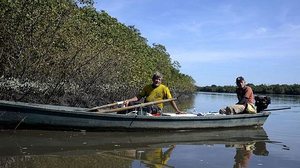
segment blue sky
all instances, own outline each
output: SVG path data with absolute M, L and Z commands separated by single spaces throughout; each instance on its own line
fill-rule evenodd
M 98 11 L 103 10 L 120 22 L 128 26 L 133 24 L 148 41 L 150 45 L 154 43 L 161 44 L 165 46 L 173 61 L 178 61 L 181 66 L 180 71 L 185 74 L 192 76 L 198 86 L 205 86 L 214 84 L 219 85 L 234 85 L 236 76 L 244 76 L 247 82 L 257 85 L 262 84 L 300 84 L 300 45 L 300 0 L 184 0 L 95 0 L 95 6 Z

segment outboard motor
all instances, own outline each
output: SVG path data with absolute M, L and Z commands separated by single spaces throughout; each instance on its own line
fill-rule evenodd
M 271 104 L 271 98 L 268 96 L 255 96 L 255 106 L 257 107 L 257 111 L 258 113 L 266 109 L 267 109 L 268 105 Z

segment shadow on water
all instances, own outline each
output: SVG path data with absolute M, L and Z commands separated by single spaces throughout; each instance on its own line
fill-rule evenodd
M 138 162 L 147 167 L 173 167 L 168 163 L 177 147 L 182 145 L 187 146 L 220 145 L 227 149 L 235 149 L 234 163 L 232 165 L 238 167 L 248 162 L 252 154 L 261 156 L 268 155 L 268 151 L 266 148 L 266 142 L 270 141 L 264 129 L 262 128 L 243 128 L 239 129 L 229 129 L 197 131 L 158 132 L 66 132 L 26 130 L 19 130 L 15 132 L 9 131 L 4 131 L 0 132 L 0 167 L 20 167 L 21 164 L 25 167 L 52 167 L 112 167 L 134 167 L 133 162 Z

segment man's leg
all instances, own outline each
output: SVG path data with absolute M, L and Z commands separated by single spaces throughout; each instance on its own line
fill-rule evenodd
M 244 105 L 236 104 L 237 105 L 233 105 L 232 107 L 234 114 L 236 114 L 243 113 L 245 110 L 245 106 Z
M 220 115 L 221 114 L 225 114 L 228 115 L 241 113 L 244 112 L 245 108 L 245 106 L 243 105 L 231 105 L 233 106 L 228 106 L 225 108 L 219 110 Z

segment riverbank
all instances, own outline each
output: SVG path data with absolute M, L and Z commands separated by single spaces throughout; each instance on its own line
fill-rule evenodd
M 261 85 L 248 84 L 253 90 L 254 93 L 259 94 L 274 94 L 293 95 L 300 95 L 300 85 L 298 84 L 289 85 L 285 84 L 277 84 L 271 85 L 259 84 Z M 220 86 L 213 85 L 209 86 L 205 86 L 203 87 L 197 86 L 197 91 L 209 92 L 228 93 L 235 93 L 236 86 Z
M 41 81 L 21 80 L 14 78 L 8 78 L 0 77 L 0 100 L 17 101 L 32 103 L 59 105 L 78 107 L 93 107 L 114 102 L 123 100 L 133 96 L 137 94 L 140 90 L 137 88 L 131 88 L 127 86 L 130 84 L 120 84 L 116 83 L 99 85 L 92 87 L 93 85 L 90 86 L 86 85 L 83 87 L 75 82 L 68 81 L 56 83 L 57 82 L 52 80 L 40 82 Z M 175 89 L 172 93 L 174 97 L 178 97 L 179 94 L 181 98 L 185 93 L 191 94 L 193 90 L 189 91 L 178 92 L 177 93 Z M 141 87 L 145 84 L 141 84 Z

